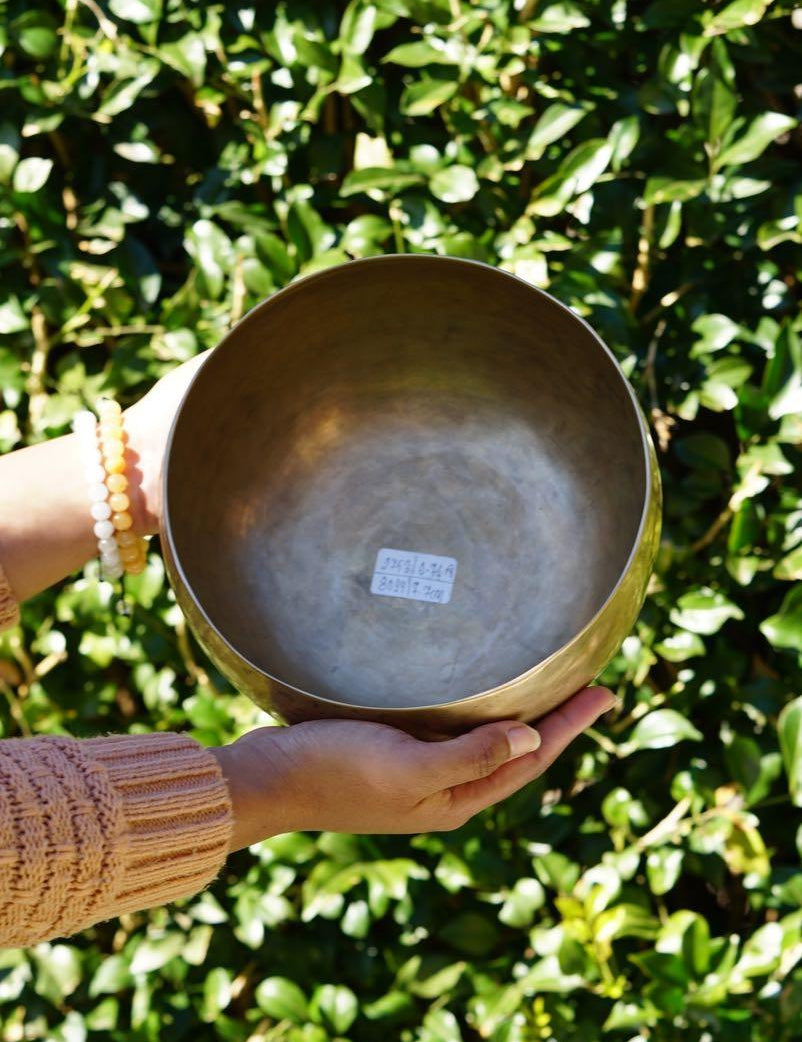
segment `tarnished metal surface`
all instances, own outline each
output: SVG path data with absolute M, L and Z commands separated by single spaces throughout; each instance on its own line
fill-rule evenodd
M 248 313 L 199 370 L 174 423 L 165 478 L 164 552 L 178 600 L 202 643 L 232 683 L 288 722 L 324 716 L 376 719 L 431 738 L 504 716 L 534 720 L 592 679 L 613 654 L 640 611 L 661 528 L 659 475 L 651 441 L 630 387 L 599 337 L 567 308 L 515 277 L 475 262 L 427 256 L 387 256 L 342 265 L 293 284 Z

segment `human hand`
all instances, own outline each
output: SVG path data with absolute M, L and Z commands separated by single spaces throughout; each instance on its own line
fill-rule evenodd
M 422 742 L 395 728 L 377 723 L 340 720 L 309 721 L 286 727 L 263 727 L 250 732 L 231 745 L 213 750 L 229 785 L 235 818 L 231 850 L 237 850 L 273 835 L 296 830 L 316 830 L 378 834 L 441 831 L 457 828 L 481 810 L 502 800 L 542 774 L 569 743 L 615 703 L 608 689 L 597 687 L 582 690 L 539 722 L 537 731 L 513 719 L 484 724 L 462 736 L 439 742 Z M 508 733 L 521 730 L 520 745 L 511 749 Z
M 159 380 L 146 395 L 125 411 L 125 425 L 130 464 L 128 469 L 135 531 L 140 535 L 150 535 L 158 530 L 161 510 L 163 465 L 166 453 L 167 441 L 174 417 L 192 378 L 211 352 L 206 351 L 175 368 Z

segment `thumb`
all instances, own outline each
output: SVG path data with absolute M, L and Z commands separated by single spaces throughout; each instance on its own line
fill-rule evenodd
M 426 777 L 427 786 L 432 792 L 488 776 L 506 762 L 539 748 L 541 741 L 539 733 L 529 726 L 518 721 L 507 720 L 482 725 L 465 734 L 445 741 L 420 743 L 421 774 Z

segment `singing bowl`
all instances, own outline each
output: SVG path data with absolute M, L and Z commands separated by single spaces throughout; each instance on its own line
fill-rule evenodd
M 298 280 L 257 306 L 232 329 L 197 372 L 173 423 L 165 468 L 162 546 L 176 598 L 209 656 L 236 687 L 285 723 L 330 716 L 380 721 L 433 740 L 497 718 L 536 719 L 591 681 L 614 654 L 639 613 L 660 535 L 660 484 L 652 442 L 632 390 L 608 348 L 587 324 L 554 298 L 509 274 L 474 261 L 421 255 L 392 255 L 351 262 Z

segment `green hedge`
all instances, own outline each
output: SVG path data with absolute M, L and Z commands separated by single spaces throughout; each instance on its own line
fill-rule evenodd
M 663 546 L 646 608 L 604 679 L 623 697 L 622 708 L 577 743 L 547 777 L 455 832 L 403 838 L 294 833 L 234 856 L 210 892 L 172 907 L 103 924 L 74 939 L 0 955 L 0 1039 L 230 1040 L 463 1042 L 592 1042 L 598 1038 L 791 1042 L 802 1037 L 802 587 L 802 507 L 799 478 L 802 420 L 800 18 L 789 1 L 421 0 L 203 4 L 182 0 L 0 1 L 0 449 L 63 433 L 76 406 L 107 388 L 129 403 L 171 366 L 215 342 L 249 307 L 298 275 L 381 251 L 432 252 L 487 260 L 543 287 L 587 317 L 614 349 L 653 423 L 666 492 Z M 229 740 L 260 718 L 243 697 L 233 695 L 187 637 L 155 552 L 126 617 L 93 571 L 36 599 L 0 646 L 0 734 L 187 728 L 208 744 Z

